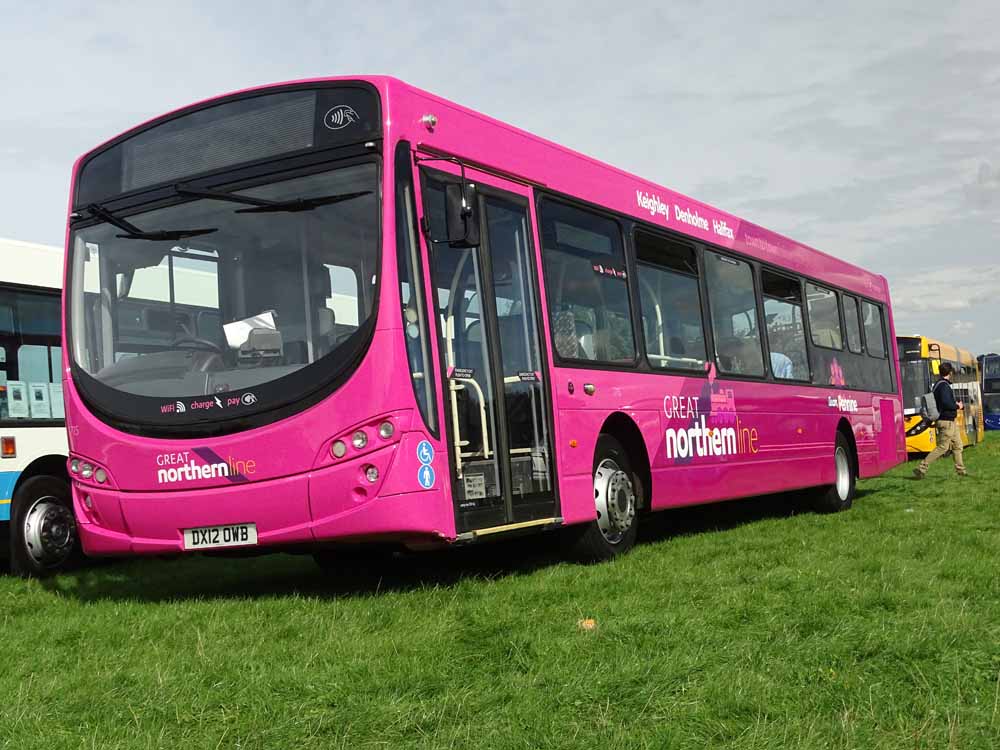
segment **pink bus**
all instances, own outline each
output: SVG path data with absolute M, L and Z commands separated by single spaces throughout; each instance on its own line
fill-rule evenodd
M 849 508 L 857 479 L 877 475 L 906 459 L 895 340 L 886 279 L 708 206 L 388 77 L 316 79 L 244 91 L 186 107 L 130 130 L 82 157 L 75 165 L 67 240 L 64 385 L 74 506 L 84 550 L 95 556 L 268 549 L 312 553 L 323 566 L 366 544 L 425 548 L 564 527 L 583 558 L 606 559 L 631 547 L 644 512 L 781 491 L 807 490 L 825 512 Z

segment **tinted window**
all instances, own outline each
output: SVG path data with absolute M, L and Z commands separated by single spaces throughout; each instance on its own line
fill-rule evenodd
M 635 354 L 624 254 L 619 227 L 616 222 L 577 208 L 546 200 L 541 207 L 541 228 L 546 284 L 555 349 L 563 359 L 617 362 L 632 362 Z
M 811 335 L 814 344 L 828 348 L 839 349 L 843 348 L 838 304 L 836 292 L 807 282 L 806 289 Z
M 862 352 L 862 344 L 858 305 L 856 298 L 845 294 L 843 298 L 844 304 L 844 310 L 848 347 L 851 352 L 858 353 Z
M 648 360 L 656 368 L 704 369 L 706 354 L 695 254 L 693 247 L 638 232 L 635 237 L 638 266 L 638 286 L 641 306 L 642 326 Z
M 868 352 L 872 355 L 878 357 L 885 357 L 885 350 L 882 314 L 881 308 L 863 300 L 862 305 L 864 320 L 864 329 Z
M 772 372 L 775 378 L 785 380 L 808 380 L 810 375 L 803 322 L 801 288 L 800 281 L 764 270 L 761 275 L 764 311 Z
M 712 326 L 719 369 L 725 373 L 755 376 L 764 376 L 764 367 L 756 308 L 752 269 L 747 263 L 707 251 L 704 255 L 705 261 L 705 272 L 711 311 Z

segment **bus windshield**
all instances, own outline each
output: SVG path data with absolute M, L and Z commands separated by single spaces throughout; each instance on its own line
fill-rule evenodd
M 929 392 L 931 387 L 929 365 L 926 360 L 921 359 L 900 362 L 903 396 L 903 405 L 906 412 L 911 413 L 917 409 L 919 400 L 923 395 Z
M 379 230 L 377 164 L 368 162 L 225 193 L 191 192 L 197 199 L 120 218 L 97 207 L 90 213 L 105 220 L 73 233 L 68 321 L 75 367 L 98 384 L 86 394 L 111 412 L 130 411 L 120 401 L 130 396 L 172 402 L 174 422 L 191 418 L 191 397 L 217 397 L 227 392 L 258 389 L 241 404 L 253 408 L 262 386 L 298 373 L 296 382 L 283 381 L 272 397 L 286 403 L 301 395 L 303 387 L 314 390 L 356 356 L 374 313 Z M 207 228 L 200 232 L 169 231 L 191 227 Z

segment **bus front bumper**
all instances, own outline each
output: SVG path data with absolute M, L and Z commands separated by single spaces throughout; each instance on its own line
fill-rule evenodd
M 185 547 L 185 529 L 254 524 L 258 543 L 243 550 L 261 548 L 318 547 L 327 542 L 375 540 L 427 544 L 448 542 L 455 539 L 454 518 L 449 500 L 441 485 L 419 492 L 393 479 L 391 469 L 394 447 L 364 457 L 363 466 L 377 466 L 381 478 L 377 484 L 367 482 L 360 462 L 350 462 L 294 476 L 222 487 L 152 492 L 128 492 L 73 482 L 74 509 L 84 553 L 93 557 L 174 554 L 196 551 Z M 236 546 L 225 548 L 230 551 L 241 549 Z

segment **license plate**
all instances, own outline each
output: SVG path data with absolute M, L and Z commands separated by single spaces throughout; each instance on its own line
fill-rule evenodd
M 198 550 L 211 548 L 256 545 L 257 541 L 257 531 L 254 523 L 228 525 L 183 529 L 184 549 L 189 550 Z

